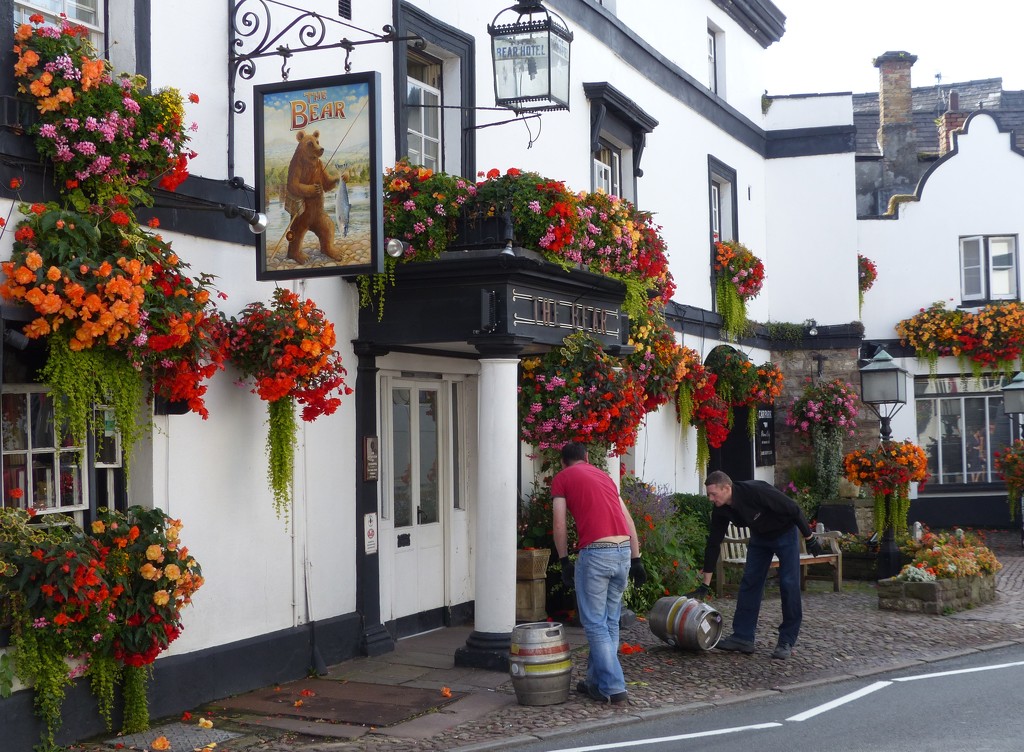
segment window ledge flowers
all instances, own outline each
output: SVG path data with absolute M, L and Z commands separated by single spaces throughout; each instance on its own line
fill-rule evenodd
M 394 283 L 394 269 L 399 262 L 436 260 L 456 242 L 457 219 L 476 222 L 506 216 L 511 220 L 515 244 L 541 253 L 549 261 L 567 268 L 577 266 L 621 280 L 627 287 L 624 309 L 632 316 L 642 314 L 652 298 L 668 303 L 675 288 L 669 269 L 665 243 L 651 213 L 639 211 L 628 200 L 602 193 L 574 193 L 562 182 L 511 167 L 504 172 L 494 169 L 480 173 L 477 184 L 401 161 L 386 171 L 384 182 L 384 236 L 401 239 L 409 245 L 403 258 L 387 260 L 385 273 L 359 278 L 361 306 L 377 305 L 381 316 L 384 291 Z
M 101 508 L 88 530 L 59 526 L 45 527 L 31 523 L 31 514 L 19 509 L 0 509 L 0 597 L 7 599 L 13 616 L 12 655 L 15 675 L 34 689 L 36 713 L 44 723 L 39 750 L 57 750 L 54 739 L 61 722 L 61 706 L 66 690 L 80 674 L 87 677 L 107 727 L 111 728 L 116 686 L 122 685 L 124 733 L 136 733 L 150 726 L 146 693 L 149 666 L 182 632 L 181 612 L 204 582 L 199 565 L 180 541 L 181 521 L 170 519 L 162 510 L 131 507 L 126 514 Z
M 981 308 L 975 313 L 963 310 L 948 310 L 944 301 L 937 301 L 914 316 L 898 322 L 896 331 L 903 344 L 913 347 L 918 358 L 927 361 L 932 375 L 936 372 L 938 357 L 957 357 L 962 373 L 971 372 L 976 377 L 988 370 L 1010 377 L 1020 368 L 1024 351 L 1024 304 L 1017 302 L 994 303 Z
M 219 318 L 211 302 L 208 276 L 188 276 L 187 267 L 159 236 L 139 226 L 133 207 L 151 203 L 150 186 L 156 180 L 171 191 L 187 177 L 188 137 L 181 94 L 172 88 L 146 95 L 144 80 L 136 76 L 113 76 L 108 63 L 92 49 L 88 31 L 64 20 L 59 27 L 46 26 L 38 13 L 15 30 L 15 76 L 20 92 L 34 99 L 40 120 L 32 129 L 38 153 L 48 159 L 64 204 L 21 204 L 11 260 L 0 266 L 6 278 L 0 286 L 3 298 L 32 306 L 39 316 L 24 329 L 28 338 L 45 338 L 50 349 L 43 377 L 57 395 L 57 420 L 67 424 L 76 443 L 84 445 L 94 403 L 113 406 L 126 461 L 140 431 L 135 415 L 144 393 L 143 375 L 149 378 L 156 395 L 187 401 L 191 409 L 206 417 L 203 382 L 220 366 Z
M 716 300 L 717 308 L 723 319 L 722 331 L 729 338 L 736 339 L 746 331 L 748 323 L 746 304 L 760 293 L 764 280 L 764 267 L 762 261 L 741 243 L 730 241 L 722 242 L 716 241 L 714 245 L 715 250 L 714 269 L 716 277 Z
M 257 302 L 250 303 L 237 319 L 231 319 L 227 325 L 227 357 L 246 379 L 251 379 L 251 391 L 267 402 L 269 419 L 267 444 L 268 478 L 278 516 L 283 516 L 290 507 L 296 437 L 295 402 L 303 406 L 301 416 L 304 421 L 315 421 L 319 416 L 333 414 L 341 404 L 340 395 L 349 395 L 353 391 L 345 382 L 346 370 L 343 366 L 341 356 L 334 348 L 336 341 L 334 326 L 312 300 L 302 299 L 295 293 L 283 288 L 276 288 L 270 306 Z

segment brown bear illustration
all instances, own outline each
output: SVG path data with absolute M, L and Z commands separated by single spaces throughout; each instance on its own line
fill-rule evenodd
M 287 207 L 293 218 L 286 236 L 288 240 L 288 257 L 300 264 L 307 262 L 307 256 L 301 248 L 306 231 L 312 230 L 319 240 L 321 253 L 333 259 L 340 260 L 340 254 L 336 254 L 334 247 L 335 225 L 324 209 L 324 194 L 337 186 L 340 178 L 330 174 L 320 159 L 324 151 L 319 142 L 319 130 L 307 135 L 304 131 L 297 131 L 296 136 L 298 143 L 289 166 L 287 180 Z

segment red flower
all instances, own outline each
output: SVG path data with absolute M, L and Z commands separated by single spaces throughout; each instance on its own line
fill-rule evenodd
M 131 221 L 129 215 L 122 211 L 116 211 L 111 215 L 110 220 L 113 223 L 120 226 L 127 226 Z
M 188 95 L 188 101 L 194 104 L 199 103 L 199 95 L 193 92 Z

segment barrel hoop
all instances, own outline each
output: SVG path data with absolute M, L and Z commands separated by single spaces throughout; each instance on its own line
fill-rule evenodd
M 565 661 L 543 664 L 528 664 L 522 667 L 527 674 L 534 673 L 546 673 L 554 671 L 560 671 L 572 668 L 572 660 L 565 660 Z
M 569 652 L 569 646 L 564 641 L 560 643 L 548 646 L 529 648 L 519 645 L 514 644 L 510 646 L 510 653 L 514 655 L 529 656 L 535 656 L 554 655 Z

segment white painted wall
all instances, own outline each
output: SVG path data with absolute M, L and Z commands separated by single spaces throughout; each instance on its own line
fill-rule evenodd
M 856 268 L 852 156 L 767 161 L 652 84 L 627 61 L 617 59 L 583 29 L 574 29 L 572 111 L 545 114 L 528 129 L 519 123 L 477 130 L 478 169 L 516 167 L 565 181 L 573 190 L 590 190 L 590 111 L 581 87 L 584 81 L 608 81 L 661 123 L 648 138 L 638 189 L 638 206 L 654 212 L 666 239 L 679 302 L 711 309 L 708 189 L 709 154 L 736 170 L 739 238 L 765 261 L 768 281 L 749 311 L 755 320 L 798 320 L 832 310 L 837 323 L 856 318 Z M 143 463 L 133 480 L 132 501 L 157 505 L 184 522 L 183 539 L 202 565 L 207 583 L 185 615 L 187 628 L 171 650 L 180 654 L 260 635 L 306 622 L 305 589 L 307 572 L 314 619 L 350 613 L 355 609 L 355 462 L 354 397 L 346 398 L 340 411 L 302 428 L 297 458 L 296 521 L 288 527 L 274 516 L 265 478 L 265 405 L 234 383 L 239 374 L 229 370 L 213 377 L 208 394 L 209 421 L 190 415 L 157 418 L 151 440 L 139 450 Z M 235 116 L 234 169 L 227 166 L 228 101 L 227 44 L 229 23 L 223 3 L 183 0 L 152 7 L 152 84 L 199 94 L 199 105 L 187 105 L 187 118 L 198 121 L 192 173 L 219 181 L 238 175 L 254 183 L 252 84 L 280 81 L 280 61 L 276 56 L 259 60 L 255 79 L 233 82 L 248 111 Z M 840 122 L 841 103 L 823 97 L 808 105 L 778 101 L 765 120 L 761 115 L 760 46 L 710 2 L 650 1 L 620 4 L 620 18 L 699 80 L 706 76 L 705 37 L 708 18 L 726 30 L 726 100 L 757 127 L 797 127 L 803 117 L 812 124 Z M 701 491 L 695 470 L 696 435 L 692 428 L 681 434 L 671 404 L 649 417 L 633 455 L 634 466 L 644 479 L 683 491 Z M 255 281 L 254 248 L 187 237 L 166 226 L 162 231 L 194 269 L 215 274 L 228 299 L 217 304 L 231 316 L 253 300 L 269 300 L 274 284 Z M 476 36 L 476 103 L 482 107 L 494 104 L 487 25 L 509 0 L 416 0 L 418 8 Z M 327 278 L 280 283 L 316 300 L 334 322 L 351 385 L 355 384 L 356 293 L 349 283 Z M 448 584 L 451 604 L 473 598 L 473 516 L 476 499 L 470 498 L 468 510 L 452 512 Z M 359 46 L 351 55 L 353 71 L 379 70 L 381 75 L 383 162 L 395 161 L 392 45 Z M 457 372 L 469 377 L 467 397 L 475 398 L 475 362 L 393 355 L 380 360 L 381 369 Z M 293 81 L 343 72 L 343 50 L 295 54 L 287 63 Z M 375 31 L 392 22 L 390 2 L 358 3 L 356 25 Z M 391 599 L 387 523 L 381 520 L 381 597 Z M 683 342 L 705 355 L 719 342 L 686 336 Z M 327 0 L 308 0 L 302 6 L 332 16 L 337 6 Z M 512 113 L 480 111 L 480 125 L 506 118 Z M 12 232 L 0 237 L 0 258 L 10 253 Z M 895 293 L 875 289 L 866 308 Z M 882 285 L 896 255 L 879 263 Z M 469 466 L 475 472 L 476 445 L 469 442 Z M 755 350 L 749 357 L 760 364 L 769 354 Z M 758 476 L 770 481 L 770 469 L 758 469 Z M 822 276 L 809 281 L 808 267 Z M 911 277 L 898 272 L 887 282 Z
M 950 309 L 960 303 L 959 240 L 961 236 L 980 234 L 1006 234 L 1024 237 L 1024 215 L 1020 210 L 1020 187 L 1024 182 L 1024 157 L 1010 149 L 1010 134 L 998 132 L 995 121 L 988 114 L 978 113 L 969 120 L 966 132 L 957 137 L 957 153 L 938 163 L 919 189 L 921 201 L 900 204 L 898 219 L 865 219 L 858 222 L 861 251 L 878 266 L 878 279 L 865 297 L 863 317 L 867 338 L 895 339 L 895 324 L 940 300 L 945 300 Z

